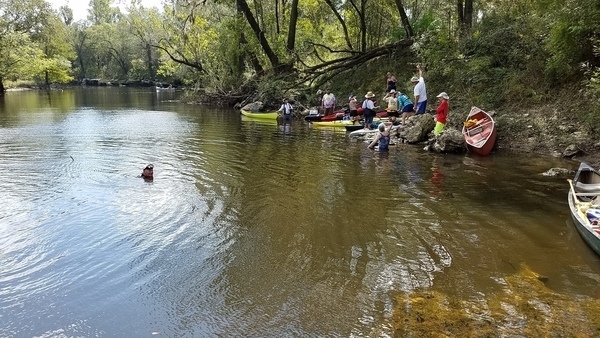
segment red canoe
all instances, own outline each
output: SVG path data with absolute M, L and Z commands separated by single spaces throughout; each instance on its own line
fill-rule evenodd
M 476 107 L 472 107 L 464 125 L 462 131 L 469 150 L 480 155 L 488 155 L 494 147 L 497 135 L 495 123 L 492 117 L 484 111 Z M 471 121 L 471 124 L 466 122 Z M 476 122 L 472 123 L 474 119 Z
M 344 114 L 344 112 L 342 111 L 337 111 L 332 114 L 325 116 L 321 117 L 321 120 L 319 121 L 329 121 L 340 120 L 343 118 Z

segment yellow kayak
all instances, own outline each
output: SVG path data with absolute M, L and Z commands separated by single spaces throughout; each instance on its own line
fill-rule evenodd
M 268 119 L 273 119 L 271 120 L 277 119 L 279 113 L 275 112 L 252 112 L 244 110 L 241 110 L 241 114 L 245 116 L 253 118 Z
M 278 125 L 278 121 L 275 119 L 255 118 L 245 116 L 241 116 L 241 121 L 248 124 L 252 124 L 269 125 Z
M 312 124 L 316 127 L 338 127 L 343 128 L 347 125 L 352 125 L 352 122 L 348 120 L 336 120 L 332 121 L 313 121 Z

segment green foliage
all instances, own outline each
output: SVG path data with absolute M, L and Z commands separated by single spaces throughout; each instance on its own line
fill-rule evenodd
M 43 53 L 34 42 L 31 41 L 28 34 L 15 32 L 11 32 L 0 38 L 0 78 L 8 80 L 27 79 L 31 78 L 31 72 L 35 70 L 36 61 L 42 57 Z
M 425 34 L 433 28 L 436 20 L 434 14 L 433 10 L 428 10 L 421 16 L 415 20 L 414 21 L 412 26 L 415 33 L 417 35 Z
M 600 3 L 596 0 L 569 0 L 557 2 L 556 11 L 552 11 L 549 18 L 552 22 L 550 34 L 547 44 L 547 48 L 551 56 L 548 61 L 546 73 L 556 81 L 570 80 L 581 75 L 580 63 L 590 62 L 594 66 L 600 66 L 600 56 L 594 54 L 594 43 L 600 31 Z
M 540 102 L 544 97 L 546 83 L 538 76 L 543 70 L 544 61 L 547 55 L 533 47 L 543 45 L 540 21 L 534 17 L 519 17 L 511 13 L 491 12 L 474 25 L 471 33 L 462 38 L 449 34 L 447 30 L 438 25 L 421 36 L 417 42 L 415 51 L 425 63 L 430 84 L 428 88 L 432 93 L 444 91 L 448 92 L 453 99 L 453 106 L 469 107 L 473 105 L 498 107 L 504 105 L 520 105 Z
M 286 86 L 286 82 L 282 79 L 278 78 L 273 78 L 269 81 L 262 81 L 258 83 L 257 92 L 258 90 L 259 95 L 256 100 L 263 102 L 268 105 L 276 105 L 282 101 L 282 99 L 287 97 L 288 95 L 281 90 Z

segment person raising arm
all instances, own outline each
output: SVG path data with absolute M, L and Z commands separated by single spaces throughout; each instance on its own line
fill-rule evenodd
M 427 98 L 426 91 L 426 87 L 421 66 L 417 64 L 417 68 L 419 73 L 419 77 L 414 76 L 411 78 L 411 82 L 414 86 L 414 110 L 415 114 L 422 114 L 426 112 Z

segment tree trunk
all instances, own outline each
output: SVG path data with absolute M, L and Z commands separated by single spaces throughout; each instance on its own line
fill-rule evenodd
M 279 9 L 279 0 L 275 0 L 275 12 L 276 28 L 276 32 L 278 36 L 280 34 Z
M 354 49 L 351 42 L 348 31 L 345 21 L 339 13 L 331 0 L 325 0 L 325 1 L 329 6 L 332 10 L 334 14 L 337 18 L 341 25 L 343 30 L 346 43 L 349 49 L 352 50 Z
M 361 50 L 362 52 L 366 52 L 367 48 L 367 33 L 366 16 L 365 12 L 366 10 L 366 6 L 367 0 L 361 0 L 361 13 L 360 17 L 361 29 Z
M 414 34 L 408 18 L 405 10 L 403 5 L 400 0 L 395 0 L 396 5 L 401 19 L 402 24 L 406 33 L 406 37 L 410 39 L 414 36 Z
M 260 62 L 255 54 L 256 53 L 250 52 L 252 51 L 248 51 L 239 57 L 243 58 L 241 59 L 242 63 L 244 61 L 246 56 L 250 59 L 250 62 L 256 74 L 261 75 L 263 74 L 264 70 L 261 65 Z M 245 34 L 242 32 L 240 36 L 240 44 L 243 45 L 247 45 L 248 43 L 247 39 L 245 38 Z
M 148 72 L 150 80 L 154 81 L 155 80 L 155 76 L 154 71 L 152 59 L 152 50 L 150 44 L 146 43 L 145 49 L 146 49 L 147 62 Z
M 470 30 L 472 26 L 473 14 L 473 0 L 457 0 L 458 23 L 459 25 L 460 35 L 463 36 Z
M 6 90 L 3 83 L 3 79 L 4 78 L 0 77 L 0 95 L 5 95 L 3 94 L 7 91 Z
M 472 28 L 473 14 L 473 0 L 465 0 L 464 14 L 465 24 L 468 29 Z
M 247 0 L 236 0 L 236 2 L 240 12 L 244 14 L 245 17 L 255 34 L 260 44 L 268 58 L 273 68 L 279 68 L 281 64 L 277 56 L 271 48 L 266 38 L 264 32 L 260 28 L 251 11 L 246 1 Z
M 360 8 L 355 4 L 354 0 L 349 0 L 349 1 L 357 13 L 360 20 L 361 41 L 360 42 L 361 47 L 360 51 L 365 52 L 367 48 L 367 43 L 366 39 L 367 31 L 365 11 L 366 4 L 368 0 L 361 0 L 360 7 Z
M 83 58 L 83 54 L 82 52 L 78 50 L 77 52 L 78 56 L 79 63 L 81 68 L 81 72 L 80 73 L 81 79 L 87 78 L 86 77 L 85 64 Z
M 291 10 L 290 14 L 290 18 L 288 34 L 287 47 L 288 53 L 293 53 L 295 49 L 296 28 L 298 17 L 298 4 L 299 0 L 292 0 Z

